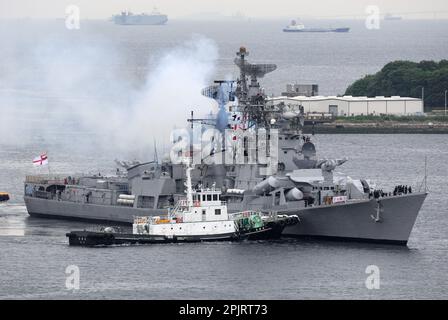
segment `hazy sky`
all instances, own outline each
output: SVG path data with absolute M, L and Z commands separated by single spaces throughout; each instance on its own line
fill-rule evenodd
M 215 0 L 0 0 L 0 18 L 19 18 L 23 17 L 42 18 L 65 17 L 65 7 L 70 4 L 78 5 L 81 11 L 81 18 L 103 18 L 108 17 L 127 8 L 135 12 L 150 12 L 154 6 L 171 17 L 183 17 L 206 12 L 212 12 L 224 15 L 233 15 L 237 13 L 241 13 L 249 17 L 280 17 L 284 18 L 303 17 L 330 17 L 351 18 L 355 15 L 359 17 L 366 15 L 365 10 L 368 5 L 377 5 L 380 9 L 382 14 L 388 12 L 396 14 L 401 14 L 408 18 L 448 18 L 448 0 L 442 0 L 223 0 L 219 1 Z M 435 17 L 434 12 L 438 12 Z

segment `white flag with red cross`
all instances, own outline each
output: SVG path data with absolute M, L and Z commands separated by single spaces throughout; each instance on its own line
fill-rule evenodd
M 46 153 L 42 154 L 40 156 L 33 159 L 33 164 L 36 168 L 37 167 L 48 165 L 48 158 Z

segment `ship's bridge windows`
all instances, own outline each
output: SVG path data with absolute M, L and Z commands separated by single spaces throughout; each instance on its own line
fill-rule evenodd
M 217 194 L 213 194 L 213 201 L 218 201 L 218 195 Z
M 212 201 L 212 195 L 211 194 L 207 194 L 207 201 Z
M 206 195 L 203 194 L 202 197 L 202 201 L 206 201 Z
M 221 215 L 221 209 L 215 209 L 215 215 Z

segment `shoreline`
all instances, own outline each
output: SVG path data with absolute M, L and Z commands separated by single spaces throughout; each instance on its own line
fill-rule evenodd
M 312 125 L 305 126 L 303 132 L 307 134 L 313 133 L 320 134 L 362 134 L 448 134 L 448 123 L 420 123 L 386 122 L 361 122 L 357 123 L 349 122 L 338 122 L 331 122 L 333 123 L 316 124 L 313 129 Z

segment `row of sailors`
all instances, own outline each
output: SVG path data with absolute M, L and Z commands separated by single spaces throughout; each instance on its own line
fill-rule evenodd
M 379 190 L 375 190 L 369 194 L 369 198 L 373 197 L 374 198 L 376 199 L 381 197 L 394 196 L 404 194 L 412 193 L 412 189 L 411 186 L 403 185 L 399 185 L 395 187 L 393 192 L 388 192 L 390 193 L 385 192 L 381 189 Z
M 393 195 L 398 195 L 403 194 L 412 193 L 412 190 L 411 186 L 403 185 L 399 185 L 394 188 Z

